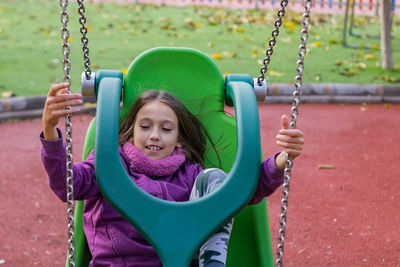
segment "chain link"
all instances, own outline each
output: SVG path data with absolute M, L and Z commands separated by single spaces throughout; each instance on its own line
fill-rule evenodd
M 297 62 L 297 74 L 295 77 L 295 90 L 293 94 L 293 101 L 291 111 L 291 117 L 290 128 L 295 130 L 297 121 L 298 113 L 298 108 L 300 101 L 300 90 L 303 82 L 302 77 L 304 66 L 304 58 L 306 54 L 306 42 L 308 38 L 308 27 L 310 23 L 310 12 L 312 5 L 312 0 L 305 0 L 304 3 L 305 7 L 305 11 L 302 17 L 302 23 L 303 27 L 301 31 L 301 43 L 299 47 L 299 59 Z M 288 204 L 288 198 L 290 187 L 291 169 L 293 165 L 293 158 L 287 155 L 286 158 L 286 164 L 284 172 L 284 183 L 282 189 L 281 211 L 280 220 L 280 228 L 278 234 L 277 257 L 275 262 L 275 266 L 283 266 L 284 243 L 285 239 L 286 231 L 287 216 Z
M 73 178 L 73 168 L 72 145 L 72 128 L 71 115 L 69 114 L 65 116 L 66 154 L 66 180 L 67 202 L 67 210 L 68 232 L 68 255 L 69 266 L 75 266 L 75 242 L 74 219 L 74 201 Z M 70 34 L 69 29 L 67 25 L 69 21 L 69 16 L 67 10 L 68 0 L 60 0 L 60 5 L 62 9 L 61 15 L 61 19 L 62 25 L 61 35 L 63 42 L 62 48 L 63 60 L 64 82 L 71 84 L 71 77 L 70 75 L 71 63 L 69 59 L 70 49 L 69 40 Z M 68 93 L 70 93 L 70 88 L 68 88 Z M 69 109 L 71 107 L 66 107 Z
M 265 53 L 267 55 L 266 56 L 263 61 L 263 67 L 261 68 L 259 77 L 257 79 L 258 85 L 261 86 L 265 78 L 265 74 L 266 74 L 268 67 L 269 62 L 270 64 L 271 57 L 273 53 L 273 47 L 274 47 L 276 43 L 276 39 L 279 34 L 279 29 L 282 24 L 282 20 L 285 14 L 285 9 L 288 3 L 288 0 L 281 0 L 280 5 L 281 7 L 278 12 L 278 19 L 275 20 L 274 25 L 274 29 L 271 34 L 271 38 L 268 43 L 269 46 Z
M 89 55 L 88 40 L 87 36 L 86 35 L 88 31 L 88 30 L 85 24 L 86 24 L 85 9 L 84 4 L 84 0 L 77 0 L 78 6 L 78 12 L 80 15 L 79 22 L 81 25 L 80 31 L 82 35 L 81 40 L 82 44 L 82 48 L 84 60 L 84 66 L 86 79 L 89 80 L 90 78 L 91 72 Z

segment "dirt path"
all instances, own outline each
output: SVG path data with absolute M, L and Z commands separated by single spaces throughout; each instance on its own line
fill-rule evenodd
M 295 163 L 290 195 L 286 246 L 284 261 L 286 266 L 400 266 L 400 232 L 398 231 L 400 190 L 398 161 L 400 157 L 400 105 L 386 107 L 382 104 L 365 106 L 357 105 L 329 105 L 312 104 L 301 106 L 298 126 L 305 132 L 306 142 L 304 154 Z M 37 120 L 0 124 L 0 168 L 1 172 L 0 203 L 0 266 L 63 266 L 65 262 L 66 246 L 66 207 L 52 193 L 47 185 L 44 171 L 41 165 L 38 151 L 40 146 L 37 136 L 41 128 L 41 121 Z M 289 112 L 290 107 L 286 105 L 264 105 L 260 109 L 263 148 L 266 156 L 279 149 L 274 144 L 273 139 L 280 124 L 279 120 L 281 113 Z M 73 118 L 74 136 L 74 160 L 80 159 L 84 134 L 91 117 L 86 115 Z M 280 211 L 280 190 L 269 199 L 269 211 L 274 245 L 278 224 L 278 218 Z M 317 169 L 317 165 L 332 165 L 336 169 Z

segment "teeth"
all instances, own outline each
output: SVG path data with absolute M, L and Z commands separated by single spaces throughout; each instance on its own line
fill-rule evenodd
M 147 148 L 151 150 L 156 151 L 160 150 L 160 148 L 158 147 L 148 146 Z

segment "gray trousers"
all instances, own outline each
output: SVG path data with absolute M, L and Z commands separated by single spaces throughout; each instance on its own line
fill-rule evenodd
M 200 249 L 198 258 L 199 262 L 199 267 L 224 267 L 226 263 L 227 252 L 228 244 L 233 224 L 233 218 L 229 218 L 226 222 L 214 235 L 210 237 Z M 204 169 L 200 174 L 199 174 L 191 191 L 190 200 L 195 200 L 207 195 L 214 191 L 223 182 L 227 175 L 221 170 L 216 168 Z

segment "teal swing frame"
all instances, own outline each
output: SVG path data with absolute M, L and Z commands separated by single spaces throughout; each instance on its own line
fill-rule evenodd
M 251 198 L 258 183 L 261 160 L 261 149 L 258 111 L 253 80 L 250 75 L 227 75 L 224 79 L 215 63 L 206 55 L 196 49 L 161 47 L 148 50 L 137 57 L 128 69 L 124 77 L 121 71 L 100 70 L 95 74 L 94 90 L 97 100 L 97 113 L 87 132 L 83 158 L 95 147 L 95 166 L 96 178 L 103 195 L 112 206 L 137 229 L 141 232 L 158 253 L 164 266 L 175 267 L 189 266 L 194 254 L 210 235 L 219 228 L 224 221 L 237 214 L 228 252 L 227 266 L 273 266 L 273 260 L 269 230 L 266 200 L 259 204 L 242 209 Z M 213 140 L 224 140 L 216 146 L 225 148 L 217 151 L 221 158 L 223 171 L 230 173 L 220 188 L 208 196 L 196 201 L 184 202 L 175 202 L 165 201 L 152 196 L 141 190 L 127 174 L 121 162 L 118 149 L 118 125 L 124 119 L 137 96 L 150 89 L 164 90 L 173 94 L 184 103 L 189 110 L 195 114 L 200 114 L 199 118 L 208 129 Z M 86 266 L 90 258 L 81 223 L 84 203 L 78 203 L 75 214 L 76 250 L 77 266 Z M 216 166 L 216 153 L 210 150 L 206 154 L 206 167 Z M 224 102 L 234 106 L 235 110 L 235 118 L 224 113 Z M 192 69 L 196 69 L 196 77 L 191 76 Z M 120 111 L 120 99 L 123 103 Z

